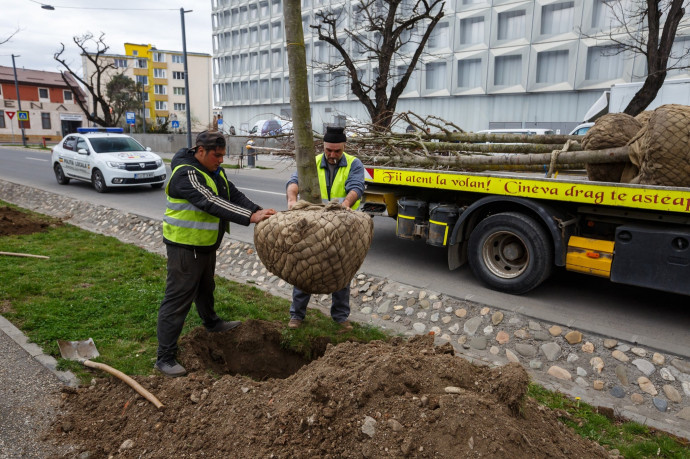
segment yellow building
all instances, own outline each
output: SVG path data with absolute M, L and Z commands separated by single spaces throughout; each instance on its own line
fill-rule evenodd
M 103 88 L 114 75 L 123 73 L 144 86 L 144 113 L 147 125 L 151 125 L 154 121 L 160 123 L 168 118 L 172 121 L 178 121 L 180 133 L 186 131 L 186 103 L 183 52 L 179 51 L 159 50 L 149 44 L 124 43 L 125 55 L 103 54 L 98 58 L 108 63 L 113 64 L 115 68 L 108 71 L 105 80 L 101 82 Z M 208 128 L 213 118 L 213 109 L 211 87 L 211 55 L 202 53 L 187 52 L 189 92 L 192 131 L 200 131 Z M 84 75 L 88 81 L 95 72 L 95 65 L 84 54 L 82 58 Z M 137 110 L 137 120 L 141 115 L 141 110 Z

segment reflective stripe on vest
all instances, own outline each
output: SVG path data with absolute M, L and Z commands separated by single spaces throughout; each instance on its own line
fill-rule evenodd
M 172 242 L 186 245 L 199 246 L 212 246 L 217 241 L 220 219 L 200 209 L 184 199 L 169 197 L 169 186 L 173 176 L 180 168 L 193 167 L 203 176 L 208 186 L 218 195 L 217 186 L 210 176 L 196 167 L 187 165 L 180 165 L 175 168 L 166 187 L 167 205 L 163 223 L 163 234 L 166 239 Z M 226 183 L 226 187 L 229 187 L 225 175 L 221 174 Z
M 331 186 L 330 200 L 329 198 L 327 186 L 326 169 L 321 167 L 324 154 L 316 155 L 316 162 L 322 200 L 323 203 L 327 203 L 336 198 L 341 204 L 347 195 L 345 186 L 355 157 L 344 152 L 343 153 L 347 161 L 347 166 L 338 168 Z M 351 208 L 355 211 L 359 206 L 361 199 L 358 199 Z

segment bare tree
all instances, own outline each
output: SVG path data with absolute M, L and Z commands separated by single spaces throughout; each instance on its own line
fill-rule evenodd
M 10 41 L 14 35 L 16 35 L 20 30 L 21 29 L 17 29 L 5 38 L 0 38 L 0 45 L 1 45 Z
M 688 68 L 683 62 L 690 52 L 688 49 L 672 54 L 673 44 L 681 21 L 685 13 L 684 4 L 685 0 L 632 0 L 631 4 L 619 1 L 605 3 L 611 12 L 612 22 L 607 39 L 614 43 L 612 49 L 614 54 L 625 53 L 632 53 L 644 56 L 647 68 L 647 76 L 641 88 L 634 96 L 624 111 L 628 115 L 634 116 L 644 111 L 655 98 L 663 84 L 669 70 Z
M 350 88 L 367 110 L 373 126 L 379 129 L 388 129 L 391 125 L 398 101 L 417 65 L 427 43 L 435 27 L 444 15 L 445 2 L 441 0 L 362 0 L 353 3 L 352 22 L 357 21 L 362 26 L 343 27 L 343 22 L 350 14 L 344 10 L 324 10 L 314 14 L 320 24 L 310 25 L 318 34 L 319 39 L 331 45 L 341 57 L 337 62 L 325 63 L 330 75 L 338 76 L 338 70 L 345 70 L 351 82 Z M 377 70 L 377 74 L 366 78 L 359 68 L 369 60 Z M 404 64 L 404 70 L 398 72 L 394 65 L 396 61 Z M 352 45 L 351 51 L 348 44 Z
M 88 102 L 79 97 L 74 98 L 91 122 L 101 126 L 114 126 L 114 121 L 108 97 L 105 93 L 105 82 L 110 79 L 117 66 L 102 57 L 110 49 L 104 42 L 104 32 L 96 39 L 92 33 L 87 33 L 81 36 L 74 36 L 73 41 L 79 48 L 82 54 L 94 65 L 95 71 L 89 75 L 82 78 L 72 69 L 70 65 L 62 55 L 65 50 L 65 45 L 61 42 L 61 49 L 54 54 L 54 59 L 64 66 L 67 72 L 61 72 L 63 80 L 75 94 L 81 94 L 81 89 L 74 79 L 83 86 L 89 92 L 92 106 L 88 107 Z M 88 49 L 95 45 L 95 52 Z

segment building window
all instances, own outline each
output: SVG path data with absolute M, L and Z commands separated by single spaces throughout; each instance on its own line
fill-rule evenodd
M 155 69 L 154 70 L 154 78 L 166 78 L 166 73 L 165 69 L 157 68 Z
M 333 96 L 339 97 L 347 95 L 349 88 L 348 82 L 348 77 L 346 72 L 337 72 L 334 74 L 333 87 Z
M 174 87 L 173 90 L 173 94 L 176 95 L 185 95 L 186 93 L 185 88 L 183 87 Z
M 328 83 L 326 74 L 316 74 L 314 77 L 314 92 L 316 97 L 323 97 L 327 96 L 328 92 Z
M 597 46 L 588 48 L 587 61 L 586 80 L 610 80 L 622 77 L 624 62 L 622 50 L 617 46 L 612 46 Z
M 671 69 L 667 72 L 670 75 L 684 74 L 689 72 L 688 67 L 690 67 L 690 37 L 676 37 L 673 43 L 667 66 Z
M 4 110 L 0 110 L 0 128 L 6 128 L 5 119 L 5 115 Z
M 272 94 L 273 99 L 277 99 L 282 98 L 282 83 L 280 78 L 276 78 L 271 80 Z
M 133 56 L 138 56 L 138 52 L 137 50 L 133 50 L 132 53 Z
M 145 109 L 145 118 L 149 119 L 150 117 L 150 109 L 146 108 L 148 109 Z
M 498 14 L 498 34 L 497 36 L 498 40 L 510 40 L 525 37 L 526 11 L 524 10 L 519 10 L 517 11 L 511 11 Z
M 167 110 L 167 101 L 155 101 L 155 109 L 158 110 Z
M 73 95 L 72 91 L 68 90 L 63 90 L 63 97 L 65 101 L 72 101 L 73 99 Z
M 184 62 L 184 57 L 183 55 L 179 55 L 175 54 L 177 55 L 172 55 L 172 63 L 176 63 L 183 64 Z
M 268 99 L 270 98 L 269 85 L 269 79 L 265 79 L 260 81 L 260 98 L 263 99 Z
M 573 28 L 574 8 L 574 2 L 570 1 L 571 2 L 557 3 L 542 6 L 541 31 L 541 35 L 555 35 L 569 32 Z
M 159 52 L 156 52 L 152 53 L 152 58 L 154 62 L 165 62 L 165 57 L 164 53 Z
M 282 15 L 282 8 L 281 1 L 279 0 L 272 0 L 271 4 L 272 12 L 273 15 Z
M 140 68 L 144 69 L 148 67 L 147 63 L 147 59 L 137 59 L 135 65 L 136 68 Z
M 281 50 L 279 49 L 273 49 L 271 53 L 272 61 L 271 63 L 273 70 L 282 68 L 282 59 Z
M 447 48 L 450 46 L 449 35 L 449 23 L 441 23 L 436 25 L 429 38 L 427 45 L 429 49 L 434 49 Z
M 166 87 L 165 85 L 154 85 L 154 94 L 164 95 L 167 94 Z
M 258 8 L 256 4 L 250 4 L 249 7 L 249 17 L 251 21 L 254 21 L 258 19 Z
M 241 46 L 245 47 L 249 46 L 249 34 L 248 29 L 241 29 L 240 32 L 240 42 Z
M 474 88 L 482 86 L 482 59 L 466 59 L 458 62 L 458 76 L 457 74 L 458 87 L 463 88 Z
M 418 72 L 414 69 L 411 74 L 407 84 L 404 90 L 405 94 L 412 91 L 418 91 Z M 397 69 L 398 78 L 396 79 L 399 81 L 403 78 L 409 66 L 398 66 Z
M 266 43 L 270 41 L 270 37 L 269 28 L 268 24 L 260 26 L 260 39 L 262 43 Z
M 281 22 L 271 23 L 272 35 L 272 40 L 275 41 L 280 41 L 282 38 L 282 33 Z
M 260 16 L 263 18 L 265 18 L 269 16 L 269 9 L 268 2 L 266 1 L 262 1 L 264 2 L 261 2 L 259 7 L 260 9 Z
M 557 83 L 566 82 L 568 77 L 568 50 L 559 50 L 557 51 L 550 51 L 538 53 L 537 58 L 537 70 L 536 83 Z
M 127 68 L 128 66 L 128 64 L 127 59 L 114 58 L 114 64 L 116 68 Z
M 173 79 L 182 80 L 184 79 L 184 72 L 178 71 L 173 71 L 172 73 L 172 77 Z
M 50 130 L 51 128 L 51 124 L 50 113 L 49 113 L 41 112 L 42 129 L 46 130 Z
M 177 111 L 185 111 L 186 109 L 186 104 L 184 103 L 174 103 L 174 110 Z
M 249 32 L 250 34 L 250 42 L 254 45 L 258 44 L 259 40 L 258 28 L 256 27 L 251 27 Z
M 432 63 L 426 64 L 426 90 L 437 90 L 442 89 L 446 87 L 446 62 L 439 62 L 437 63 Z
M 148 76 L 142 75 L 137 75 L 136 78 L 136 82 L 143 85 L 148 85 Z
M 250 71 L 255 72 L 259 70 L 258 53 L 254 52 L 250 54 Z
M 618 0 L 595 0 L 593 5 L 592 28 L 596 28 L 600 29 L 607 28 L 614 28 L 619 27 L 624 24 L 620 21 L 625 19 L 624 18 L 623 8 Z
M 494 84 L 497 86 L 507 86 L 516 85 L 520 83 L 522 75 L 522 55 L 509 55 L 507 56 L 497 56 L 495 60 L 494 79 Z
M 245 81 L 246 82 L 241 82 L 241 89 L 242 99 L 245 101 L 249 101 L 249 83 Z
M 49 92 L 47 88 L 40 88 L 38 89 L 39 93 L 39 98 L 42 99 L 49 99 Z
M 484 39 L 484 17 L 474 17 L 460 20 L 460 43 L 463 45 L 468 45 L 482 43 Z
M 260 66 L 262 71 L 269 70 L 269 65 L 270 61 L 269 52 L 267 51 L 262 51 L 260 55 Z

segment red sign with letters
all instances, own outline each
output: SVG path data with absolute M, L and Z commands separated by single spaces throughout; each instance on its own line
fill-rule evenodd
M 15 112 L 13 111 L 7 111 L 5 112 L 10 119 L 11 120 L 12 120 L 15 114 Z

